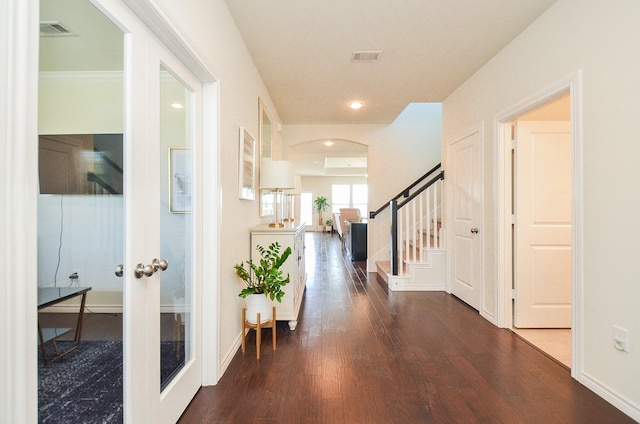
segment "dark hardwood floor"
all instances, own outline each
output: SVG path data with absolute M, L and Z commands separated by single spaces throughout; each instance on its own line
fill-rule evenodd
M 571 378 L 568 370 L 532 347 L 508 330 L 497 328 L 479 316 L 477 312 L 448 294 L 440 292 L 389 292 L 375 274 L 367 274 L 363 262 L 352 263 L 344 258 L 339 241 L 335 235 L 312 233 L 306 235 L 306 248 L 308 283 L 297 329 L 291 332 L 285 322 L 277 324 L 277 352 L 271 351 L 270 330 L 264 330 L 261 360 L 255 360 L 255 331 L 248 336 L 246 355 L 237 352 L 226 372 L 216 386 L 201 388 L 179 422 L 188 423 L 484 423 L 632 423 L 631 419 Z

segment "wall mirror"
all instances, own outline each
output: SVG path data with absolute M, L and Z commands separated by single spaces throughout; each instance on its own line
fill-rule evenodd
M 261 98 L 258 99 L 259 107 L 259 136 L 260 154 L 261 160 L 269 160 L 273 158 L 272 153 L 272 122 L 264 106 L 264 104 Z
M 272 147 L 273 129 L 272 121 L 266 110 L 262 99 L 258 97 L 259 135 L 260 162 L 273 159 Z M 260 217 L 266 217 L 274 215 L 274 194 L 269 190 L 259 190 L 259 199 Z

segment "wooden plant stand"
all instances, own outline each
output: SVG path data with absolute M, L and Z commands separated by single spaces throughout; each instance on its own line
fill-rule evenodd
M 246 308 L 242 308 L 242 352 L 244 356 L 246 348 L 246 328 L 252 328 L 256 330 L 256 355 L 258 360 L 260 359 L 261 343 L 261 328 L 272 328 L 272 340 L 273 350 L 276 351 L 276 307 L 274 306 L 272 310 L 272 318 L 268 322 L 261 323 L 260 313 L 258 313 L 256 323 L 251 323 L 246 320 Z

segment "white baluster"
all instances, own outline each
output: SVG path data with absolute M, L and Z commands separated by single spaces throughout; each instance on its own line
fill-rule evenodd
M 424 192 L 418 197 L 419 207 L 419 229 L 418 229 L 420 248 L 420 261 L 423 262 L 424 260 L 424 250 L 422 245 L 423 239 L 424 221 L 423 223 L 424 215 Z

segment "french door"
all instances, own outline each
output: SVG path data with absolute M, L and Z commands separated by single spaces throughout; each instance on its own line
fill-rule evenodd
M 126 149 L 129 192 L 126 197 L 125 272 L 125 310 L 124 335 L 126 348 L 124 356 L 125 400 L 125 422 L 171 423 L 176 421 L 201 384 L 201 368 L 199 328 L 201 313 L 196 299 L 201 299 L 200 244 L 195 228 L 200 227 L 200 209 L 201 165 L 196 159 L 201 157 L 202 85 L 148 30 L 132 20 L 126 46 L 126 122 L 125 137 L 128 141 Z
M 92 36 L 104 39 L 105 35 L 87 23 L 97 10 L 121 32 L 121 49 L 102 46 L 91 53 L 119 56 L 121 81 L 95 91 L 111 93 L 118 89 L 123 93 L 119 115 L 122 119 L 116 132 L 122 132 L 122 190 L 117 194 L 90 197 L 91 205 L 104 205 L 103 199 L 115 199 L 108 212 L 104 206 L 97 206 L 91 216 L 101 216 L 115 210 L 121 225 L 111 225 L 102 233 L 121 234 L 115 238 L 123 241 L 109 252 L 115 262 L 109 273 L 101 272 L 86 279 L 92 287 L 89 297 L 90 306 L 97 311 L 101 306 L 98 295 L 110 284 L 106 277 L 115 278 L 122 292 L 123 340 L 123 421 L 130 423 L 175 423 L 202 383 L 200 335 L 201 309 L 196 299 L 201 299 L 201 242 L 197 229 L 202 227 L 201 201 L 202 171 L 202 113 L 203 93 L 202 84 L 153 34 L 123 3 L 117 0 L 58 0 L 60 10 L 79 13 L 88 4 L 91 10 L 72 26 L 78 29 L 77 40 L 84 41 Z M 95 103 L 96 111 L 79 108 L 70 121 L 85 125 L 83 132 L 104 133 L 97 123 L 112 112 L 111 103 Z M 75 55 L 84 66 L 80 80 L 101 84 L 92 71 L 103 64 L 91 56 Z M 92 251 L 78 251 L 69 263 L 80 263 L 86 257 L 95 257 Z M 69 214 L 80 197 L 64 204 Z M 55 50 L 51 43 L 41 40 L 41 49 Z M 102 79 L 108 80 L 114 72 L 101 70 Z M 107 237 L 95 237 L 92 244 L 103 243 Z M 72 70 L 64 78 L 72 78 L 80 72 Z M 67 92 L 66 104 L 73 102 Z M 43 88 L 40 103 L 46 95 Z M 100 417 L 85 417 L 90 421 Z M 51 133 L 58 131 L 51 125 Z M 96 300 L 91 304 L 92 294 Z

